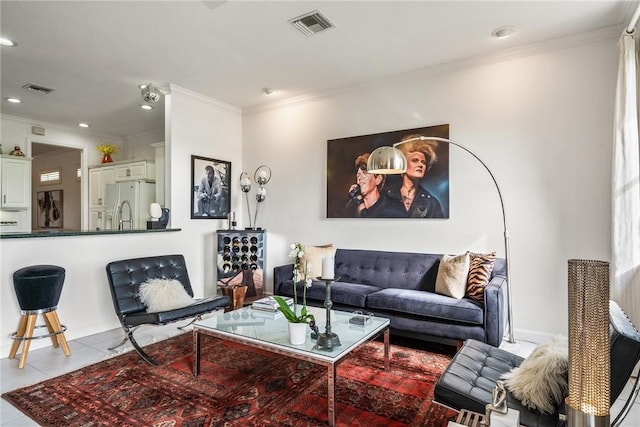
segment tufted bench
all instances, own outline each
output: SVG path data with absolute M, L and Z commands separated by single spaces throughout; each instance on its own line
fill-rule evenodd
M 485 405 L 492 402 L 492 392 L 501 376 L 522 363 L 524 359 L 505 350 L 474 340 L 468 340 L 457 353 L 437 383 L 434 392 L 434 401 L 456 410 L 465 409 L 485 414 Z M 640 359 L 640 335 L 623 311 L 615 302 L 610 301 L 611 386 L 610 395 L 612 404 L 618 398 Z M 564 413 L 564 408 L 560 406 L 555 414 L 542 414 L 528 408 L 510 394 L 508 394 L 508 407 L 520 411 L 520 423 L 524 426 L 554 426 L 561 425 L 560 414 Z M 622 419 L 626 414 L 626 405 L 621 412 Z M 636 380 L 635 389 L 640 386 Z M 633 391 L 629 397 L 633 401 Z
M 162 325 L 186 319 L 195 318 L 215 310 L 226 307 L 230 304 L 229 296 L 217 296 L 201 299 L 188 306 L 172 310 L 157 312 L 147 312 L 146 307 L 137 297 L 140 285 L 150 279 L 175 279 L 181 282 L 187 293 L 193 298 L 193 292 L 187 271 L 185 260 L 182 255 L 164 255 L 159 256 L 112 261 L 106 266 L 106 270 L 114 307 L 126 335 L 122 342 L 110 349 L 118 348 L 129 340 L 135 349 L 146 362 L 155 365 L 155 360 L 145 353 L 133 337 L 134 329 L 142 325 Z

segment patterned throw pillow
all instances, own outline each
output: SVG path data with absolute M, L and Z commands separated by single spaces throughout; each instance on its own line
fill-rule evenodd
M 467 284 L 466 295 L 470 298 L 482 303 L 484 303 L 484 288 L 488 285 L 490 276 L 496 261 L 496 252 L 486 254 L 470 253 L 470 263 Z

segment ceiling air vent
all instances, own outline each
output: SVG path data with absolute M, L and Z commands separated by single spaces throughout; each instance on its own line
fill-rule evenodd
M 321 11 L 317 10 L 305 14 L 289 20 L 288 22 L 300 31 L 307 36 L 310 36 L 327 29 L 334 28 L 335 26 Z
M 22 88 L 35 92 L 42 94 L 48 94 L 55 90 L 53 89 L 52 89 L 37 85 L 29 83 L 28 83 L 24 85 L 23 84 Z

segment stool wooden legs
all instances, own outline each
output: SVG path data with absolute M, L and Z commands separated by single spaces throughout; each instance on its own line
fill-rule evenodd
M 26 363 L 28 353 L 31 341 L 33 337 L 34 330 L 36 326 L 37 314 L 25 314 L 21 316 L 17 332 L 15 334 L 13 343 L 8 358 L 15 358 L 21 342 L 23 345 L 18 368 L 22 369 Z M 55 310 L 43 314 L 44 320 L 54 347 L 61 346 L 66 356 L 70 356 L 71 353 L 63 332 L 63 328 Z
M 49 332 L 55 334 L 51 336 L 55 348 L 58 342 L 61 346 L 66 356 L 70 356 L 71 353 L 65 337 L 63 333 L 57 333 L 63 330 L 62 326 L 60 322 L 56 311 L 52 311 L 44 314 L 45 320 L 50 327 L 54 330 Z
M 15 335 L 16 338 L 23 337 L 25 336 L 25 334 L 27 323 L 28 315 L 22 315 L 19 324 L 18 329 Z M 17 339 L 14 339 L 8 358 L 14 358 L 20 345 L 21 341 Z

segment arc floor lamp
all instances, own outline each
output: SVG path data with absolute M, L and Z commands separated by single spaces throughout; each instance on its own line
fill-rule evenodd
M 405 173 L 407 168 L 407 162 L 405 156 L 397 147 L 402 144 L 411 141 L 420 140 L 441 142 L 458 147 L 465 151 L 477 160 L 486 170 L 493 181 L 499 197 L 503 222 L 506 278 L 507 282 L 508 330 L 507 340 L 511 343 L 515 343 L 513 323 L 509 253 L 510 255 L 509 242 L 509 237 L 506 222 L 505 206 L 500 188 L 494 174 L 483 160 L 466 146 L 448 139 L 439 137 L 430 137 L 420 136 L 399 142 L 391 146 L 385 146 L 375 149 L 370 155 L 367 167 L 369 173 L 380 174 L 398 174 Z

